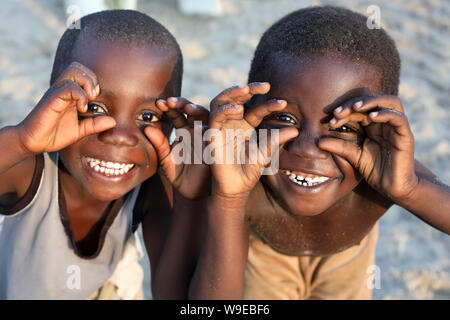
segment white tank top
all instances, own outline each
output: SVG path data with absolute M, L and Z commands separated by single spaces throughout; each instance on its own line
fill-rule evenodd
M 70 225 L 64 206 L 64 197 L 59 194 L 58 179 L 58 153 L 43 154 L 37 163 L 32 183 L 27 193 L 13 208 L 0 210 L 3 220 L 0 236 L 0 299 L 86 299 L 110 278 L 123 254 L 127 242 L 133 235 L 133 210 L 140 186 L 132 190 L 125 198 L 125 203 L 119 200 L 114 203 L 101 231 L 99 245 L 97 251 L 89 257 L 82 257 L 73 242 Z

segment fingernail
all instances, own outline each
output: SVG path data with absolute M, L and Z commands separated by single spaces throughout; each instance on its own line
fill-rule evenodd
M 100 93 L 100 87 L 98 83 L 95 89 L 98 96 Z
M 86 111 L 87 113 L 88 108 L 88 104 L 86 104 L 83 109 L 85 113 Z
M 285 100 L 279 99 L 277 99 L 276 102 L 281 104 L 285 103 Z
M 363 105 L 363 101 L 361 100 L 357 102 L 354 104 L 354 107 L 358 109 L 359 108 Z
M 334 110 L 336 111 L 334 112 L 338 113 L 342 112 L 343 109 L 342 106 L 340 106 Z
M 371 112 L 370 115 L 371 117 L 375 117 L 380 113 L 378 112 Z
M 334 125 L 335 124 L 337 123 L 337 119 L 335 118 L 333 118 L 330 120 L 330 124 Z

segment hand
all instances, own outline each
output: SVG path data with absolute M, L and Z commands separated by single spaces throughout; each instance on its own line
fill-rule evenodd
M 25 150 L 32 153 L 37 153 L 58 151 L 88 135 L 101 132 L 111 128 L 115 126 L 115 120 L 108 116 L 87 117 L 81 120 L 78 119 L 78 113 L 85 114 L 88 110 L 87 101 L 96 98 L 100 91 L 97 77 L 91 70 L 77 62 L 74 62 L 66 69 L 60 77 L 46 93 L 30 114 L 17 126 L 20 141 Z
M 181 141 L 176 141 L 170 146 L 167 137 L 158 129 L 150 126 L 145 129 L 145 133 L 156 149 L 163 172 L 178 192 L 187 199 L 196 199 L 207 195 L 208 191 L 210 176 L 210 168 L 202 161 L 203 147 L 204 145 L 202 141 L 203 131 L 208 122 L 209 112 L 206 108 L 193 104 L 188 99 L 171 97 L 166 100 L 161 99 L 157 100 L 156 104 L 159 109 L 166 114 L 171 121 L 176 130 L 183 129 L 186 134 Z M 194 130 L 199 130 L 201 134 L 199 138 L 202 144 L 196 147 L 194 144 Z M 194 129 L 194 121 L 201 121 L 202 127 Z M 181 160 L 179 152 L 181 149 L 184 153 Z
M 323 149 L 345 158 L 358 170 L 371 187 L 397 202 L 409 195 L 419 182 L 414 169 L 414 139 L 400 100 L 397 96 L 381 95 L 372 95 L 350 100 L 334 110 L 334 118 L 330 120 L 330 125 L 335 128 L 340 127 L 349 122 L 358 122 L 365 128 L 366 136 L 362 146 L 342 140 L 331 138 L 322 138 L 318 145 Z
M 245 86 L 229 88 L 217 96 L 211 103 L 210 128 L 220 131 L 219 138 L 214 138 L 211 143 L 215 153 L 214 157 L 222 162 L 212 164 L 213 184 L 213 191 L 219 195 L 231 198 L 247 197 L 261 177 L 262 172 L 271 156 L 270 151 L 275 149 L 290 139 L 294 138 L 298 133 L 297 128 L 284 128 L 279 131 L 279 140 L 277 145 L 272 145 L 272 138 L 268 151 L 261 150 L 261 144 L 253 150 L 248 146 L 251 134 L 255 134 L 255 130 L 266 116 L 273 112 L 283 110 L 288 104 L 283 100 L 270 100 L 249 110 L 244 114 L 244 103 L 256 94 L 266 94 L 270 89 L 270 83 L 252 83 Z M 226 161 L 226 154 L 232 152 L 237 155 L 243 149 L 245 157 L 244 161 Z M 231 128 L 238 139 L 227 139 L 227 132 Z

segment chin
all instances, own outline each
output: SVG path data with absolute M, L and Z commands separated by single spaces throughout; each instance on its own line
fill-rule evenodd
M 295 203 L 289 203 L 290 201 L 285 202 L 283 198 L 284 207 L 285 206 L 287 210 L 287 211 L 291 213 L 292 215 L 302 217 L 311 217 L 319 215 L 324 212 L 330 207 L 323 203 L 318 204 L 309 202 L 307 201 L 299 201 Z

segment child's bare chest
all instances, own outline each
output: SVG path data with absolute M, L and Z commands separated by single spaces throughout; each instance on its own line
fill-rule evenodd
M 348 201 L 344 201 L 334 209 L 311 217 L 295 215 L 288 212 L 279 205 L 273 201 L 263 204 L 263 201 L 259 201 L 260 205 L 249 211 L 248 216 L 251 222 L 252 231 L 275 250 L 281 253 L 292 256 L 324 256 L 336 253 L 358 244 L 370 231 L 380 217 L 386 212 L 387 208 L 374 201 L 363 197 L 357 197 Z

